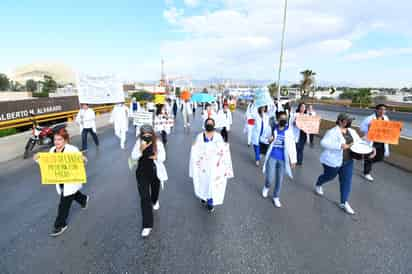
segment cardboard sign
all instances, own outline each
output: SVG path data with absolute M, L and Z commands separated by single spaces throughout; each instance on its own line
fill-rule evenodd
M 41 174 L 42 184 L 55 184 L 86 183 L 86 173 L 85 169 L 83 156 L 81 152 L 75 152 L 73 153 L 39 153 L 39 161 Z
M 134 112 L 132 115 L 133 119 L 133 123 L 134 125 L 139 127 L 145 124 L 148 124 L 153 125 L 153 112 L 139 111 L 138 112 Z
M 402 122 L 394 121 L 372 120 L 368 133 L 368 139 L 372 141 L 377 142 L 396 145 L 399 144 L 400 133 L 403 126 Z
M 320 121 L 321 121 L 320 117 L 319 116 L 299 115 L 296 118 L 296 126 L 303 131 L 308 134 L 319 134 Z
M 166 95 L 156 94 L 154 98 L 154 103 L 157 104 L 165 104 L 166 100 Z

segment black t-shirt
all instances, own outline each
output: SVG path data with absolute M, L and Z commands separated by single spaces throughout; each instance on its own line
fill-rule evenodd
M 344 132 L 343 135 L 344 139 L 345 137 L 345 144 L 349 144 L 353 143 L 353 138 L 350 133 L 348 129 L 345 134 Z M 347 149 L 343 151 L 343 159 L 344 161 L 348 161 L 352 159 L 351 154 L 351 153 L 350 149 Z

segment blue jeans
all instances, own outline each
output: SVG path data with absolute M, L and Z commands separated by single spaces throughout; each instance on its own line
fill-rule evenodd
M 271 184 L 275 179 L 275 187 L 273 195 L 274 198 L 278 198 L 279 196 L 285 172 L 285 161 L 275 159 L 271 157 L 270 156 L 266 164 L 265 179 L 265 186 L 266 188 L 270 188 Z
M 303 154 L 306 141 L 306 133 L 305 133 L 301 131 L 300 133 L 300 137 L 297 143 L 296 142 L 297 159 L 297 163 L 298 165 L 302 165 L 303 161 Z
M 91 134 L 96 145 L 97 146 L 99 146 L 99 142 L 98 138 L 96 134 L 93 130 L 94 129 L 89 128 L 85 129 L 82 130 L 82 149 L 83 151 L 88 149 L 87 139 L 88 133 L 92 133 Z
M 254 150 L 255 154 L 255 159 L 256 161 L 260 161 L 260 146 L 258 145 L 253 145 Z
M 351 191 L 352 179 L 354 161 L 350 160 L 343 163 L 342 167 L 331 167 L 323 164 L 324 170 L 324 174 L 320 175 L 317 181 L 316 186 L 321 186 L 326 183 L 332 181 L 339 174 L 340 192 L 340 199 L 342 204 L 348 201 L 349 196 Z

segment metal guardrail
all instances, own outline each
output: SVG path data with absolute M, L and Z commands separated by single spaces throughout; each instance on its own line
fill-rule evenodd
M 40 123 L 63 119 L 73 120 L 77 114 L 79 110 L 73 110 L 75 111 L 70 111 L 54 113 L 42 115 L 38 115 L 34 117 L 37 122 Z M 32 117 L 26 117 L 28 118 L 17 119 L 8 121 L 0 122 L 0 130 L 18 128 L 31 125 L 32 123 Z M 103 113 L 108 112 L 112 110 L 113 106 L 103 106 L 99 107 L 94 107 L 93 109 L 97 115 Z

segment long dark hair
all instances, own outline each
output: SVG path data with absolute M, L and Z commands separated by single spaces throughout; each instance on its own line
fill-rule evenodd
M 301 106 L 303 105 L 307 106 L 306 105 L 304 102 L 300 102 L 298 105 L 297 110 L 296 108 L 296 113 L 299 113 L 300 111 Z M 306 107 L 304 113 L 307 113 Z

